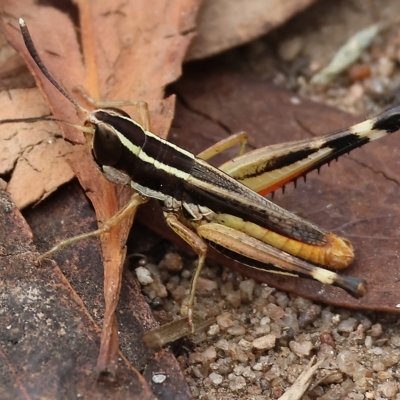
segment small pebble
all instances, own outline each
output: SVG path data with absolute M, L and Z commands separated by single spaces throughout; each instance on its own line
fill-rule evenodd
M 279 386 L 274 386 L 271 391 L 271 395 L 273 399 L 279 399 L 284 393 L 284 388 L 283 390 L 282 386 L 278 385 Z
M 348 398 L 352 400 L 364 400 L 365 397 L 364 396 L 362 393 L 350 393 L 347 395 L 347 399 Z
M 264 374 L 264 378 L 268 381 L 272 381 L 275 379 L 280 377 L 281 373 L 281 371 L 279 367 L 275 365 L 272 365 L 271 369 Z
M 242 375 L 245 368 L 245 366 L 241 365 L 236 365 L 233 370 L 234 374 L 238 376 L 238 375 Z
M 244 335 L 246 332 L 245 328 L 243 326 L 237 325 L 235 325 L 227 329 L 227 333 L 231 334 L 229 335 L 237 336 Z
M 259 398 L 255 396 L 260 395 L 261 395 L 262 391 L 262 388 L 257 386 L 258 385 L 252 385 L 247 387 L 247 393 L 251 396 L 253 397 L 250 397 L 256 399 Z
M 363 325 L 361 324 L 360 323 L 357 327 L 357 329 L 349 334 L 349 338 L 348 336 L 350 342 L 362 343 L 364 341 L 365 337 L 365 329 Z
M 192 373 L 196 378 L 200 379 L 204 379 L 206 375 L 205 376 L 205 372 L 203 366 L 197 365 L 192 367 Z
M 208 363 L 215 360 L 217 356 L 217 354 L 214 346 L 211 346 L 209 347 L 201 353 L 202 357 L 202 363 Z
M 289 341 L 289 346 L 293 352 L 294 351 L 299 357 L 305 356 L 308 356 L 313 348 L 313 344 L 309 341 L 299 341 L 301 342 L 293 341 Z
M 266 315 L 270 317 L 274 321 L 282 318 L 285 314 L 284 310 L 280 307 L 272 303 L 268 304 L 265 311 L 266 311 Z
M 270 323 L 271 320 L 270 317 L 263 317 L 260 321 L 260 325 L 262 326 Z
M 252 343 L 253 348 L 257 349 L 258 350 L 265 350 L 272 349 L 275 345 L 276 340 L 276 336 L 274 334 L 270 334 L 255 339 Z
M 148 270 L 144 267 L 138 266 L 135 270 L 136 275 L 141 285 L 144 286 L 148 285 L 154 282 L 154 280 L 151 275 L 150 271 Z
M 397 347 L 400 347 L 400 335 L 394 335 L 390 338 L 390 342 L 393 346 Z
M 213 372 L 209 375 L 209 378 L 214 385 L 217 386 L 221 384 L 223 380 L 223 376 L 217 373 Z
M 338 333 L 339 332 L 343 332 L 348 333 L 354 331 L 354 330 L 357 325 L 357 320 L 354 318 L 349 318 L 340 322 L 337 328 Z
M 240 291 L 236 291 L 232 289 L 233 290 L 226 290 L 226 292 L 225 297 L 228 303 L 234 308 L 238 308 L 241 304 L 241 295 Z
M 364 343 L 366 348 L 370 349 L 372 347 L 373 341 L 371 337 L 372 336 L 366 336 L 365 341 Z
M 182 278 L 186 279 L 190 279 L 192 274 L 190 273 L 192 272 L 187 269 L 184 269 L 181 274 Z
M 241 300 L 246 303 L 248 302 L 252 302 L 254 297 L 253 294 L 254 289 L 255 285 L 255 281 L 252 279 L 248 279 L 243 281 L 239 284 L 239 288 L 241 296 Z
M 294 300 L 293 305 L 296 306 L 299 311 L 302 312 L 306 311 L 313 303 L 309 300 L 301 297 L 298 297 Z
M 171 295 L 173 299 L 177 302 L 181 303 L 184 298 L 185 298 L 187 294 L 185 286 L 179 285 L 172 290 L 171 291 Z
M 241 374 L 243 376 L 249 381 L 254 381 L 256 379 L 256 375 L 254 371 L 253 372 L 249 365 L 246 367 L 245 367 Z
M 372 353 L 373 354 L 378 355 L 382 355 L 384 352 L 382 348 L 377 346 L 378 347 L 375 347 L 371 349 Z
M 378 323 L 373 325 L 372 325 L 370 330 L 369 332 L 372 337 L 378 337 L 382 335 L 382 325 Z
M 378 66 L 378 71 L 381 76 L 385 77 L 389 77 L 394 74 L 393 73 L 395 68 L 395 65 L 393 61 L 386 57 L 383 57 L 379 59 Z
M 225 359 L 221 359 L 218 365 L 217 370 L 221 375 L 225 376 L 232 372 L 232 360 L 229 358 Z
M 318 354 L 317 352 L 318 359 L 325 359 L 329 357 L 331 358 L 335 353 L 333 347 L 329 345 L 321 343 L 320 347 L 319 345 Z
M 285 327 L 290 328 L 296 333 L 299 331 L 299 321 L 297 317 L 297 315 L 293 310 L 289 309 L 287 309 L 284 315 L 281 319 L 280 324 L 281 325 Z M 279 323 L 279 319 L 277 322 Z
M 333 313 L 330 311 L 326 309 L 325 309 L 321 311 L 321 318 L 326 329 L 327 329 L 332 326 L 333 318 Z
M 164 268 L 172 272 L 178 272 L 182 270 L 183 265 L 181 256 L 177 253 L 173 253 L 171 252 L 166 254 L 164 258 L 162 259 L 158 265 L 160 269 Z
M 275 295 L 277 304 L 283 309 L 284 309 L 288 306 L 289 302 L 289 298 L 287 294 L 283 292 L 277 292 Z
M 201 277 L 199 277 L 197 283 L 196 290 L 200 292 L 206 292 L 208 293 L 213 291 L 214 290 L 218 289 L 218 283 L 215 281 Z
M 360 322 L 364 327 L 365 329 L 369 329 L 372 325 L 372 322 L 367 317 L 363 317 Z
M 341 372 L 337 371 L 333 372 L 332 371 L 328 371 L 327 370 L 326 375 L 323 379 L 323 383 L 327 385 L 334 383 L 339 383 L 343 381 L 343 375 Z
M 335 347 L 335 343 L 333 338 L 332 335 L 328 332 L 322 332 L 320 336 L 321 345 L 322 344 L 326 344 L 334 348 Z
M 244 389 L 246 385 L 246 381 L 244 377 L 240 376 L 236 376 L 238 377 L 234 377 L 229 383 L 229 389 L 233 391 L 238 391 Z
M 163 383 L 166 379 L 166 375 L 164 374 L 155 374 L 154 376 L 153 374 L 152 381 L 155 383 L 159 384 Z
M 379 392 L 386 398 L 391 399 L 389 398 L 394 398 L 398 392 L 398 388 L 396 382 L 390 381 L 388 381 L 378 385 L 378 392 Z
M 255 335 L 258 336 L 262 336 L 267 334 L 271 332 L 271 328 L 270 325 L 259 325 L 261 326 L 256 326 L 256 329 L 254 331 Z
M 377 374 L 378 379 L 381 381 L 385 381 L 391 378 L 392 378 L 392 373 L 388 371 L 379 371 Z
M 245 351 L 250 351 L 252 347 L 252 343 L 244 339 L 241 339 L 238 343 L 239 346 Z
M 243 351 L 243 350 L 238 344 L 234 343 L 229 343 L 228 353 L 230 357 L 234 360 L 236 360 L 244 363 L 248 361 L 248 357 L 247 353 Z
M 276 289 L 272 288 L 265 284 L 262 284 L 261 287 L 261 293 L 260 297 L 264 299 L 267 299 L 275 290 Z
M 254 369 L 252 370 L 258 371 L 262 371 L 264 367 L 264 364 L 260 362 L 255 363 L 252 367 Z
M 229 345 L 228 341 L 224 339 L 221 339 L 216 342 L 215 347 L 216 347 L 222 350 L 227 351 L 229 349 Z
M 339 369 L 344 373 L 348 375 L 353 376 L 357 370 L 361 368 L 361 365 L 358 363 L 356 355 L 347 350 L 342 350 L 337 356 L 337 361 Z
M 386 366 L 384 367 L 390 367 L 395 365 L 399 363 L 400 359 L 400 355 L 398 351 L 394 350 L 386 349 L 388 350 L 384 352 L 381 358 L 381 362 Z
M 225 312 L 223 313 L 222 313 L 216 317 L 216 320 L 220 329 L 223 331 L 232 326 L 233 326 L 233 322 L 231 318 L 230 319 L 230 314 L 226 312 Z
M 193 352 L 189 354 L 189 363 L 191 364 L 202 363 L 203 359 L 202 354 L 199 352 Z
M 162 298 L 166 298 L 168 296 L 168 292 L 165 285 L 160 281 L 158 279 L 151 284 L 152 289 L 155 291 L 156 297 Z
M 220 331 L 219 326 L 216 324 L 214 324 L 210 326 L 207 332 L 207 333 L 209 336 L 213 336 L 217 335 Z
M 372 369 L 377 372 L 384 371 L 385 369 L 385 367 L 383 363 L 379 361 L 378 361 L 374 363 L 373 362 Z
M 321 312 L 321 307 L 313 304 L 300 314 L 299 318 L 298 319 L 299 326 L 303 329 L 305 328 L 316 320 L 319 316 Z

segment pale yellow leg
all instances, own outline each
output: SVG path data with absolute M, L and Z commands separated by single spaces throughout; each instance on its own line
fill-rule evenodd
M 192 278 L 189 296 L 188 305 L 188 321 L 193 334 L 194 333 L 193 316 L 193 311 L 195 300 L 195 295 L 196 291 L 197 283 L 199 277 L 206 258 L 207 246 L 205 242 L 194 232 L 178 221 L 176 215 L 172 214 L 166 214 L 165 218 L 168 225 L 172 230 L 176 233 L 187 243 L 191 246 L 198 256 L 198 261 L 196 269 Z
M 138 206 L 142 204 L 147 201 L 147 198 L 142 197 L 139 193 L 135 193 L 127 204 L 116 214 L 104 223 L 102 227 L 94 231 L 75 236 L 60 242 L 50 250 L 39 257 L 37 260 L 38 264 L 45 259 L 49 258 L 59 251 L 65 247 L 82 240 L 87 238 L 99 236 L 110 231 L 114 227 L 134 212 Z
M 150 131 L 150 116 L 147 102 L 139 100 L 105 101 L 98 101 L 89 96 L 82 86 L 77 86 L 73 89 L 80 93 L 87 103 L 91 104 L 94 108 L 111 108 L 113 107 L 118 108 L 126 106 L 135 106 L 137 110 L 138 116 L 138 122 L 145 130 Z
M 218 142 L 207 149 L 198 154 L 197 157 L 198 157 L 204 160 L 208 160 L 213 157 L 222 152 L 238 144 L 240 144 L 239 154 L 237 155 L 242 155 L 245 151 L 246 146 L 248 141 L 247 133 L 242 131 L 232 135 Z

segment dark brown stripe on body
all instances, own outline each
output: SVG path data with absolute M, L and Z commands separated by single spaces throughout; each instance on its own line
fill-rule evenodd
M 373 129 L 382 130 L 384 130 L 390 133 L 396 132 L 400 127 L 400 107 L 397 107 L 390 110 L 384 112 L 377 117 L 377 121 L 375 123 L 373 127 Z
M 135 124 L 131 121 L 118 115 L 112 115 L 108 112 L 99 110 L 99 111 L 94 112 L 94 115 L 98 120 L 110 125 L 116 130 L 121 133 L 132 143 L 136 146 L 141 147 L 144 145 L 146 138 L 145 132 L 143 130 L 140 126 Z
M 154 137 L 147 135 L 142 150 L 146 155 L 152 158 L 165 166 L 174 168 L 187 174 L 190 174 L 192 170 L 195 163 L 195 159 L 186 155 L 186 154 L 181 152 L 175 147 L 167 142 L 163 142 Z

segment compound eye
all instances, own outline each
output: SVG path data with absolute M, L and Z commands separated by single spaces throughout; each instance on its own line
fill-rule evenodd
M 92 146 L 93 150 L 93 154 L 96 160 L 99 165 L 113 166 L 120 160 L 122 153 L 122 145 L 117 135 L 110 129 L 106 126 L 102 125 L 96 125 Z

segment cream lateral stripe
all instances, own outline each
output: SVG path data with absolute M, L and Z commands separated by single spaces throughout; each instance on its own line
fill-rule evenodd
M 107 124 L 103 124 L 105 125 L 113 130 L 120 140 L 122 144 L 143 161 L 153 165 L 157 169 L 163 170 L 169 174 L 173 175 L 186 181 L 191 175 L 178 169 L 162 163 L 150 156 L 145 153 L 141 147 L 134 144 L 129 140 L 120 132 L 113 127 L 114 126 Z M 124 119 L 131 123 L 133 123 L 142 129 L 145 135 L 151 137 L 160 142 L 160 145 L 168 146 L 172 148 L 178 152 L 195 160 L 195 156 L 191 153 L 161 138 L 149 131 L 144 130 L 140 124 L 133 120 L 129 118 L 122 116 L 118 114 L 117 116 L 122 119 Z M 101 111 L 110 112 L 107 110 L 103 110 Z M 98 125 L 102 124 L 99 120 Z
M 352 126 L 348 129 L 351 133 L 356 135 L 360 137 L 371 136 L 369 135 L 375 131 L 380 133 L 380 130 L 373 129 L 374 126 L 378 119 L 379 118 L 373 118 L 354 125 Z M 383 132 L 387 133 L 386 131 Z
M 153 158 L 149 156 L 142 150 L 136 155 L 143 161 L 152 164 L 155 168 L 163 170 L 169 174 L 182 179 L 187 180 L 190 176 L 190 174 L 182 171 L 178 169 L 162 163 Z M 194 155 L 188 152 L 184 151 L 176 146 L 172 145 L 168 142 L 161 139 L 155 135 L 148 131 L 145 131 L 145 134 L 155 138 L 165 145 L 167 145 L 186 155 L 187 155 L 193 159 L 195 158 Z M 120 140 L 124 143 L 122 139 Z
M 350 132 L 360 137 L 368 137 L 371 141 L 376 140 L 388 134 L 387 130 L 381 129 L 373 129 L 374 126 L 377 121 L 379 121 L 379 118 L 372 118 L 374 119 L 367 120 L 353 126 L 349 128 L 349 132 Z
M 128 121 L 129 122 L 133 123 L 137 126 L 142 129 L 146 136 L 147 136 L 151 137 L 165 145 L 166 145 L 187 156 L 194 159 L 195 157 L 193 154 L 177 146 L 166 140 L 165 140 L 151 132 L 146 130 L 136 121 L 132 119 L 119 114 L 114 114 L 117 116 Z M 111 112 L 108 110 L 100 110 L 106 112 Z
M 139 156 L 139 154 L 141 151 L 142 150 L 140 146 L 136 146 L 117 130 L 113 127 L 112 126 L 107 124 L 102 124 L 105 125 L 109 128 L 111 127 L 112 129 L 118 137 L 123 145 L 127 148 L 134 154 L 137 156 Z M 101 123 L 98 124 L 101 125 Z

